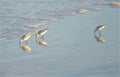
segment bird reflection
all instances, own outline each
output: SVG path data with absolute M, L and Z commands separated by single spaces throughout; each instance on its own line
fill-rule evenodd
M 96 28 L 94 31 L 94 35 L 95 39 L 99 42 L 104 43 L 107 41 L 102 37 L 101 32 L 105 27 L 105 25 L 101 25 L 97 27 Z
M 22 49 L 27 52 L 30 52 L 32 49 L 30 46 L 26 45 L 20 47 L 22 48 Z
M 25 44 L 20 44 L 20 48 L 27 52 L 29 52 L 33 49 L 29 46 L 27 45 L 29 44 L 23 45 Z
M 100 36 L 102 35 L 97 34 L 99 35 L 94 35 L 95 39 L 99 42 L 104 43 L 107 41 L 102 37 Z
M 43 40 L 36 40 L 37 43 L 44 46 L 48 46 L 48 44 Z

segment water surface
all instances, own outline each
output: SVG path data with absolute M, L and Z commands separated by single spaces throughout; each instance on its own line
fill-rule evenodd
M 9 1 L 11 0 L 0 0 L 0 36 L 0 77 L 118 77 L 119 73 L 119 8 L 110 6 L 112 1 L 113 3 L 113 0 L 100 0 L 102 1 L 96 0 L 59 0 L 20 0 L 22 1 L 15 0 Z M 44 26 L 42 28 L 48 28 L 48 31 L 45 36 L 45 42 L 48 43 L 48 47 L 37 44 L 35 39 L 35 35 L 32 36 L 28 41 L 28 46 L 33 50 L 29 52 L 28 52 L 21 49 L 19 43 L 19 39 L 25 34 L 29 32 L 35 32 L 41 29 L 41 25 L 42 26 Z M 94 29 L 98 26 L 103 24 L 107 24 L 104 30 L 103 30 L 101 34 L 102 38 L 107 42 L 103 43 L 98 41 L 97 40 L 94 35 Z M 84 14 L 80 14 L 78 13 L 80 9 L 86 9 L 89 11 L 88 12 Z M 97 7 L 102 8 L 102 10 L 97 11 L 93 9 Z

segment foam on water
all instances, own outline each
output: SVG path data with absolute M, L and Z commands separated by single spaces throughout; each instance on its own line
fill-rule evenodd
M 54 22 L 52 21 L 57 20 L 64 17 L 64 16 L 75 15 L 79 14 L 80 9 L 89 9 L 89 11 L 97 11 L 101 9 L 107 7 L 105 6 L 109 7 L 108 4 L 110 4 L 113 0 L 96 0 L 77 0 L 19 0 L 21 1 L 17 0 L 0 0 L 0 33 L 0 41 L 5 40 L 9 40 L 17 38 L 19 38 L 24 34 L 28 32 L 35 31 L 40 28 L 40 27 L 45 25 L 50 22 Z

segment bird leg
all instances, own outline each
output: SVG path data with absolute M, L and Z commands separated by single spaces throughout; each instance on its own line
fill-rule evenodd
M 36 36 L 36 40 L 38 40 L 38 36 Z
M 28 45 L 28 41 L 26 41 L 26 45 Z
M 101 38 L 101 31 L 99 31 L 99 35 Z
M 44 39 L 44 35 L 40 38 L 42 38 L 43 41 Z

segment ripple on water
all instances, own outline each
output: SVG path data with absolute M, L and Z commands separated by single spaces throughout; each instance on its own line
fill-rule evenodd
M 118 0 L 89 0 L 91 1 L 87 0 L 22 0 L 20 1 L 12 0 L 10 3 L 9 0 L 3 0 L 5 1 L 0 1 L 0 7 L 3 7 L 1 8 L 0 9 L 0 40 L 8 40 L 18 38 L 20 37 L 26 33 L 31 31 L 33 32 L 42 27 L 43 26 L 47 25 L 48 23 L 55 22 L 64 17 L 65 16 L 72 16 L 80 14 L 84 14 L 88 12 L 88 10 L 91 11 L 100 11 L 106 8 L 107 5 L 107 7 L 114 6 L 118 6 L 119 8 L 119 2 L 116 1 Z

